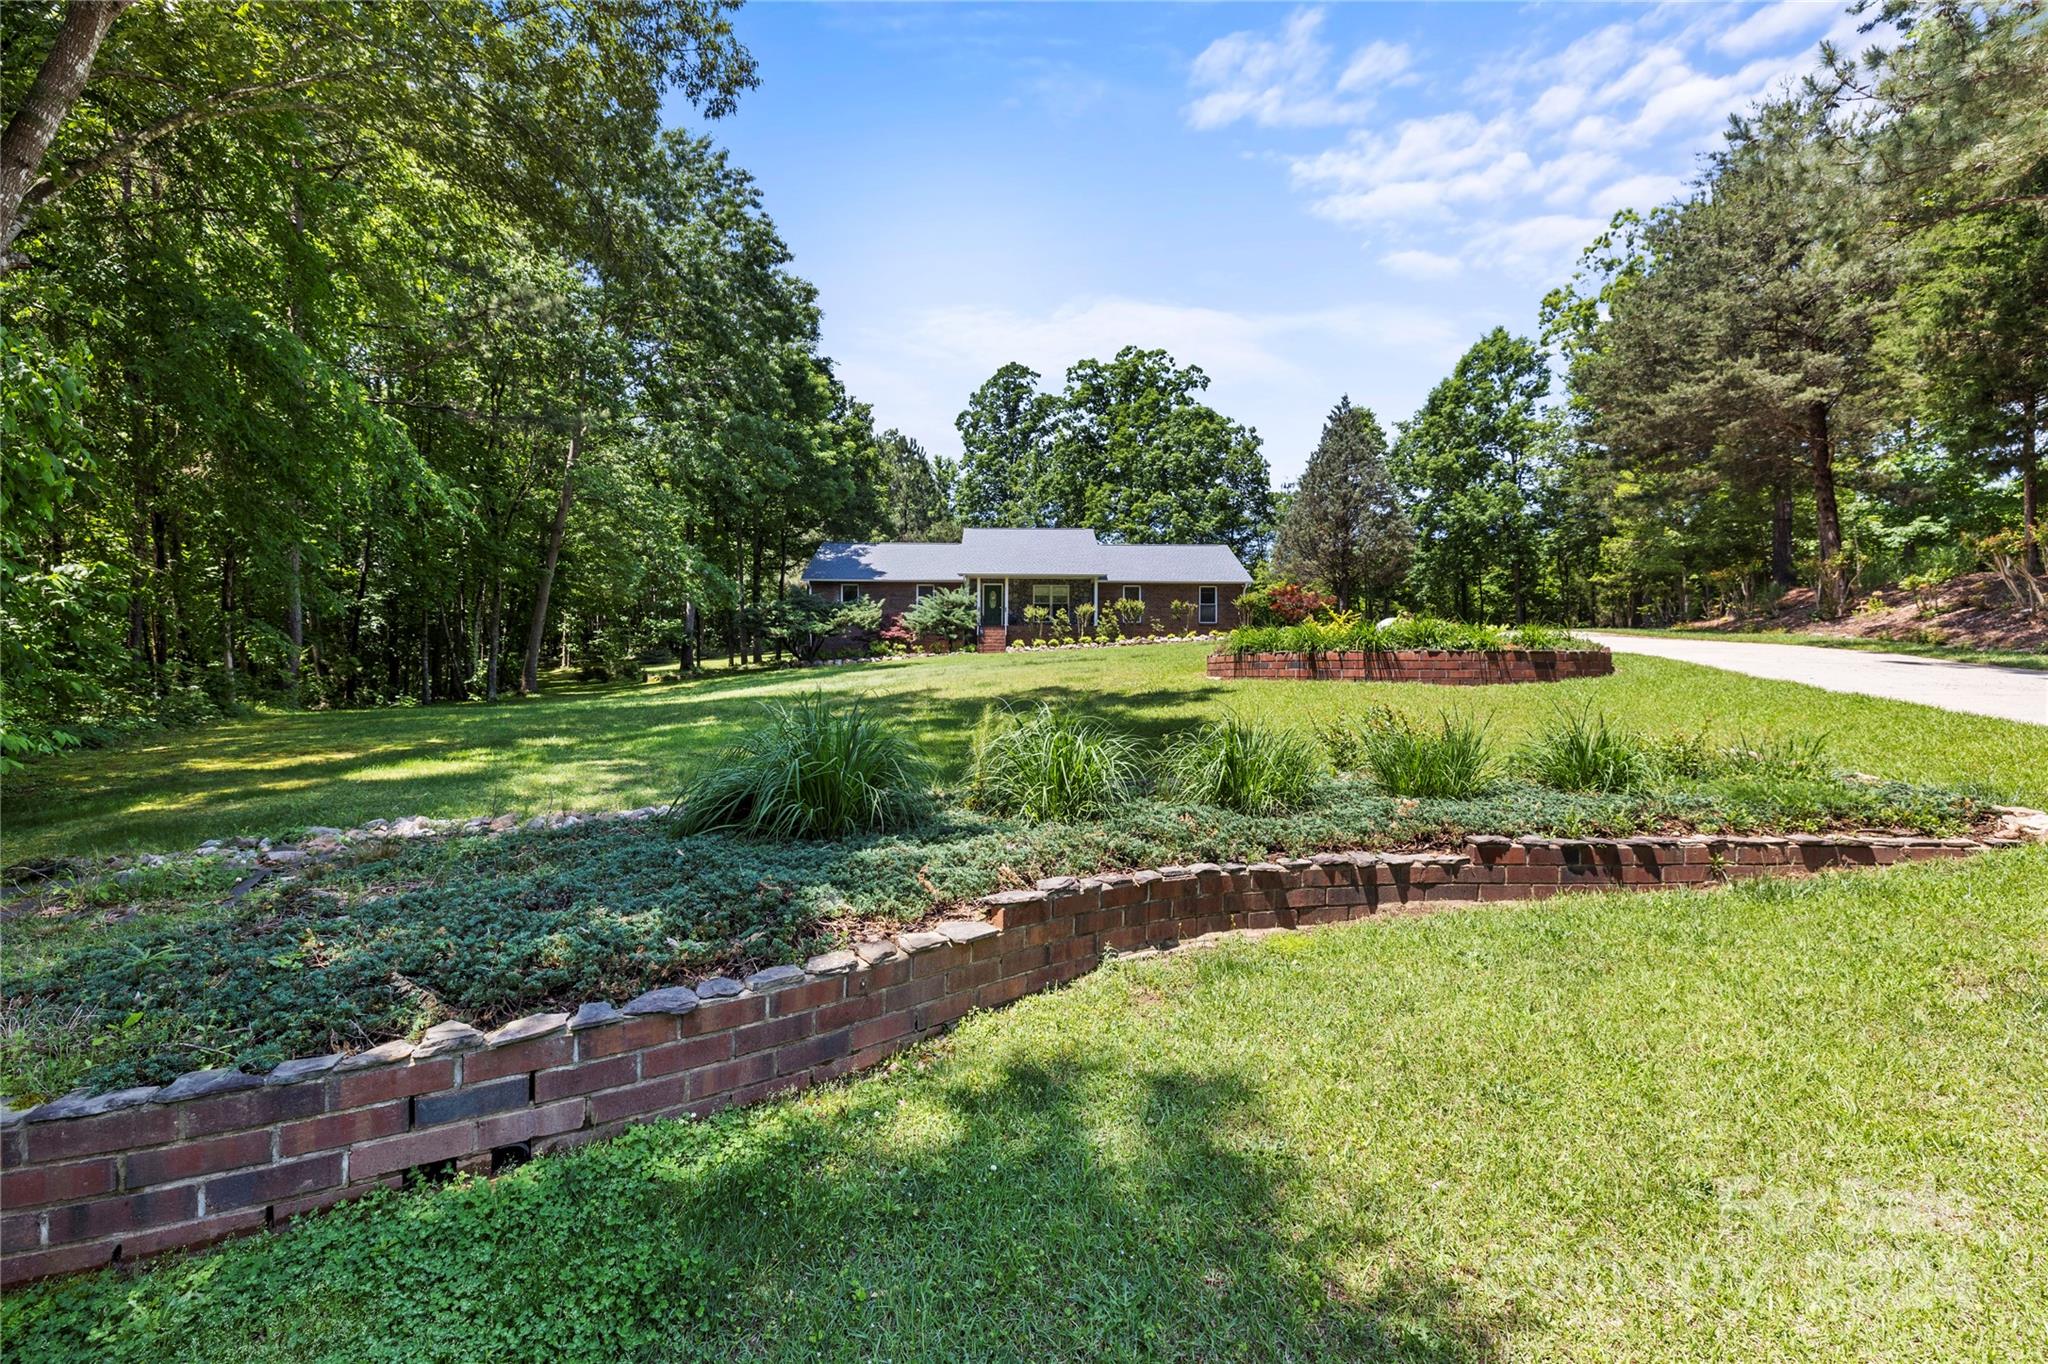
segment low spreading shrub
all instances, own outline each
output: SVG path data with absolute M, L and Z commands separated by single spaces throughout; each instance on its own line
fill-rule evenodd
M 1522 753 L 1522 764 L 1534 778 L 1550 788 L 1565 791 L 1616 792 L 1640 789 L 1649 785 L 1662 773 L 1650 747 L 1636 734 L 1610 723 L 1604 713 L 1594 713 L 1590 707 L 1574 712 L 1561 712 L 1548 730 L 1534 739 Z
M 1164 760 L 1167 789 L 1180 800 L 1250 814 L 1278 813 L 1300 807 L 1324 770 L 1323 756 L 1313 739 L 1294 730 L 1263 728 L 1238 717 L 1226 717 L 1186 734 L 1168 748 Z
M 1492 783 L 1495 766 L 1491 743 L 1484 724 L 1468 716 L 1445 714 L 1434 728 L 1415 725 L 1394 716 L 1361 731 L 1363 762 L 1379 786 L 1390 795 L 1430 799 L 1461 799 L 1481 793 Z
M 1138 791 L 1140 774 L 1134 743 L 1096 721 L 1042 705 L 1027 714 L 986 712 L 976 735 L 972 757 L 968 803 L 975 809 L 1036 820 L 1068 820 L 1108 812 Z
M 1042 877 L 1200 862 L 1256 861 L 1329 849 L 1452 846 L 1468 832 L 1613 837 L 1684 827 L 1731 833 L 1906 828 L 1936 834 L 1966 832 L 1984 807 L 1956 793 L 1892 783 L 1723 777 L 1718 784 L 1614 794 L 1566 794 L 1521 781 L 1497 780 L 1476 796 L 1434 798 L 1382 793 L 1366 781 L 1317 780 L 1297 811 L 1254 815 L 1134 797 L 1109 812 L 1072 822 L 1032 822 L 941 806 L 911 832 L 825 840 L 760 839 L 717 833 L 679 838 L 662 824 L 616 820 L 486 838 L 387 840 L 236 895 L 233 867 L 157 871 L 99 891 L 75 886 L 56 915 L 28 915 L 8 924 L 6 1001 L 0 1001 L 0 1091 L 18 1108 L 80 1086 L 101 1090 L 166 1081 L 198 1064 L 263 1069 L 291 1056 L 360 1048 L 455 1016 L 486 1028 L 530 1012 L 625 999 L 654 986 L 803 958 L 837 944 L 848 922 L 913 922 L 942 906 Z
M 793 701 L 767 705 L 762 725 L 715 756 L 688 780 L 674 807 L 679 828 L 686 834 L 721 831 L 782 838 L 827 838 L 905 828 L 915 824 L 928 809 L 928 769 L 908 740 L 854 703 L 839 704 L 817 692 Z

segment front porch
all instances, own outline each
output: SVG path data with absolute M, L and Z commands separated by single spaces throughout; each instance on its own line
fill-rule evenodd
M 1062 577 L 970 577 L 967 584 L 977 603 L 977 648 L 983 652 L 1002 652 L 1018 629 L 1027 623 L 1026 608 L 1035 606 L 1046 610 L 1048 617 L 1063 616 L 1070 625 L 1081 617 L 1080 608 L 1086 606 L 1089 620 L 1099 619 L 1102 605 L 1101 579 Z

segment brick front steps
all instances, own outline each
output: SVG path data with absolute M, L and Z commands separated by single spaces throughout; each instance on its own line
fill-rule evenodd
M 1800 835 L 1785 837 L 1653 837 L 1601 840 L 1471 837 L 1457 853 L 1336 853 L 1272 863 L 1190 866 L 1045 881 L 976 902 L 985 919 L 955 919 L 735 980 L 721 977 L 652 991 L 618 1009 L 603 1002 L 518 1020 L 486 1035 L 458 1022 L 435 1025 L 419 1043 L 395 1041 L 358 1054 L 289 1061 L 266 1076 L 202 1070 L 164 1086 L 61 1099 L 25 1113 L 7 1113 L 0 1129 L 0 1279 L 10 1284 L 134 1259 L 266 1228 L 426 1169 L 478 1169 L 608 1136 L 631 1123 L 756 1102 L 866 1068 L 975 1009 L 997 1006 L 1090 972 L 1105 956 L 1231 930 L 1303 927 L 1359 919 L 1402 907 L 1534 899 L 1566 891 L 1696 886 L 1747 877 L 1967 855 L 2021 841 Z
M 1207 656 L 1207 676 L 1222 680 L 1325 680 L 1429 683 L 1444 685 L 1474 685 L 1552 681 L 1612 675 L 1612 653 L 1603 649 L 1557 650 L 1507 649 L 1494 651 L 1403 650 L 1393 651 L 1331 651 L 1317 654 L 1261 652 L 1248 653 L 1220 652 Z

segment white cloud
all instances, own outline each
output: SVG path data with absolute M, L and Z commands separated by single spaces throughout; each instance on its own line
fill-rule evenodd
M 1716 34 L 1709 42 L 1713 49 L 1742 57 L 1799 35 L 1817 35 L 1819 31 L 1830 27 L 1842 15 L 1843 5 L 1827 0 L 1780 0 L 1755 10 L 1742 20 Z
M 1840 12 L 1827 3 L 1781 0 L 1764 8 L 1662 5 L 1624 21 L 1608 23 L 1558 48 L 1530 46 L 1484 61 L 1463 86 L 1463 103 L 1447 108 L 1422 106 L 1403 119 L 1379 119 L 1321 150 L 1286 155 L 1290 180 L 1316 217 L 1361 231 L 1388 270 L 1408 279 L 1448 278 L 1453 270 L 1499 269 L 1519 273 L 1567 268 L 1580 247 L 1621 207 L 1647 209 L 1685 195 L 1700 153 L 1710 148 L 1728 115 L 1780 90 L 1812 66 L 1811 37 Z M 1322 84 L 1333 50 L 1321 10 L 1301 10 L 1272 37 L 1242 32 L 1217 41 L 1197 64 L 1199 78 L 1231 88 L 1262 123 L 1280 122 L 1281 91 L 1302 108 L 1385 73 L 1398 81 L 1418 82 L 1408 50 L 1379 42 L 1360 48 L 1334 92 Z M 1432 234 L 1426 250 L 1398 236 L 1422 223 Z
M 1585 206 L 1602 219 L 1609 219 L 1621 209 L 1630 208 L 1643 212 L 1685 196 L 1689 187 L 1683 179 L 1673 175 L 1640 174 L 1609 184 L 1585 200 Z
M 1375 41 L 1363 46 L 1354 54 L 1337 82 L 1337 90 L 1345 92 L 1402 82 L 1412 63 L 1412 54 L 1406 45 Z
M 1378 88 L 1403 82 L 1413 57 L 1406 46 L 1377 40 L 1358 48 L 1333 82 L 1328 76 L 1335 50 L 1320 37 L 1325 17 L 1322 9 L 1306 8 L 1293 12 L 1274 35 L 1242 30 L 1215 40 L 1194 59 L 1189 72 L 1190 85 L 1200 92 L 1184 110 L 1188 123 L 1198 129 L 1213 129 L 1247 119 L 1261 127 L 1302 127 L 1355 122 L 1370 114 Z
M 1476 263 L 1511 273 L 1536 277 L 1550 277 L 1564 273 L 1585 245 L 1607 225 L 1603 218 L 1568 214 L 1544 214 L 1503 223 L 1482 230 L 1470 241 L 1469 256 Z
M 1394 274 L 1407 278 L 1422 280 L 1440 280 L 1457 275 L 1464 267 L 1457 257 L 1420 249 L 1403 249 L 1385 253 L 1380 258 L 1381 264 Z
M 1555 126 L 1569 120 L 1583 108 L 1587 101 L 1587 91 L 1581 86 L 1574 84 L 1558 84 L 1547 88 L 1531 107 L 1529 115 L 1532 122 L 1541 127 Z

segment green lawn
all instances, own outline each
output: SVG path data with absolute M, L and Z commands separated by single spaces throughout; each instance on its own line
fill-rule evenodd
M 1656 734 L 1706 727 L 1725 737 L 1826 733 L 1841 764 L 1885 776 L 1959 785 L 2002 799 L 2048 806 L 2048 729 L 1745 677 L 1671 661 L 1623 656 L 1612 678 L 1554 684 L 1463 689 L 1417 685 L 1210 681 L 1201 671 L 1205 645 L 1169 645 L 1020 657 L 973 655 L 608 688 L 554 684 L 542 698 L 501 704 L 261 716 L 103 750 L 64 755 L 6 783 L 4 859 L 14 863 L 58 854 L 187 848 L 206 838 L 240 834 L 280 835 L 314 824 L 348 826 L 371 818 L 629 807 L 670 798 L 681 766 L 748 723 L 753 702 L 811 687 L 860 696 L 913 728 L 944 773 L 959 773 L 973 721 L 988 702 L 1046 702 L 1088 711 L 1151 739 L 1231 707 L 1269 721 L 1314 723 L 1383 703 L 1420 716 L 1458 708 L 1489 716 L 1501 738 L 1514 739 L 1549 721 L 1559 709 L 1591 703 Z
M 661 1124 L 488 1181 L 385 1197 L 196 1259 L 60 1284 L 0 1303 L 12 1353 L 37 1361 L 680 1360 L 1188 1360 L 2021 1359 L 2048 1355 L 2048 1159 L 2048 849 L 1698 893 L 1594 897 L 1363 924 L 1111 967 L 1064 990 L 973 1018 L 880 1076 L 701 1124 Z
M 1671 628 L 1663 629 L 1598 627 L 1604 633 L 1746 642 L 1793 644 L 1871 652 L 1881 652 L 2037 670 L 2048 670 L 2048 653 L 1923 643 L 1911 641 L 1825 635 L 1788 631 L 1731 631 L 1701 628 Z

